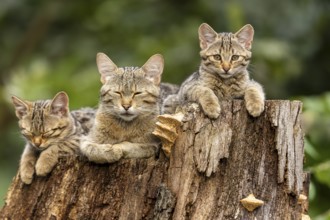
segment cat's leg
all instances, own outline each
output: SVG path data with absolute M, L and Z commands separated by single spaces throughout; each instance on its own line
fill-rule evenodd
M 156 154 L 157 148 L 156 144 L 144 144 L 138 143 L 124 142 L 112 145 L 110 144 L 99 144 L 86 140 L 81 143 L 81 152 L 91 161 L 97 163 L 112 163 L 118 161 L 123 158 L 148 158 L 153 156 Z
M 134 143 L 125 141 L 117 144 L 114 144 L 113 147 L 115 149 L 121 149 L 122 153 L 123 151 L 123 157 L 121 157 L 127 159 L 138 158 L 148 158 L 154 156 L 156 156 L 155 155 L 157 151 L 157 144 L 153 143 Z
M 25 148 L 21 157 L 19 169 L 19 172 L 21 180 L 26 184 L 31 184 L 35 170 L 35 166 L 37 159 L 37 153 L 30 144 L 26 144 Z
M 37 176 L 45 176 L 52 171 L 52 170 L 57 163 L 58 161 L 59 154 L 59 150 L 58 146 L 54 145 L 49 147 L 40 153 L 39 159 L 37 160 L 36 167 L 36 172 Z
M 114 148 L 113 145 L 109 144 L 100 144 L 87 140 L 83 140 L 80 145 L 80 149 L 83 155 L 85 155 L 88 159 L 88 160 L 93 162 L 102 164 L 103 163 L 110 163 L 115 162 L 119 160 L 123 157 L 123 153 L 122 149 L 118 148 Z
M 195 86 L 190 88 L 187 92 L 187 97 L 188 101 L 192 101 L 196 102 L 197 101 L 201 106 L 203 110 L 203 111 L 209 118 L 214 119 L 218 118 L 220 114 L 221 110 L 218 97 L 217 97 L 211 89 L 203 86 Z
M 245 103 L 247 110 L 251 116 L 256 117 L 260 115 L 264 110 L 265 100 L 265 95 L 264 93 L 261 85 L 254 81 L 251 81 L 247 87 L 245 91 L 244 100 L 245 98 Z
M 174 95 L 169 95 L 164 101 L 161 108 L 162 108 L 161 110 L 161 114 L 174 114 L 176 110 L 176 108 L 179 104 L 179 98 L 177 94 L 172 94 Z

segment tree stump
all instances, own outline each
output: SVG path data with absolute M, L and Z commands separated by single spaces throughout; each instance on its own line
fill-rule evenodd
M 100 165 L 89 162 L 84 158 L 76 156 L 62 158 L 48 177 L 35 177 L 31 185 L 24 185 L 17 174 L 8 191 L 4 207 L 0 210 L 0 219 L 130 219 L 238 219 L 301 219 L 303 214 L 307 214 L 308 204 L 307 200 L 301 200 L 301 195 L 308 196 L 309 176 L 303 172 L 304 145 L 300 116 L 302 105 L 299 101 L 266 101 L 265 111 L 260 117 L 254 118 L 247 113 L 243 100 L 222 101 L 222 112 L 217 120 L 209 120 L 196 108 L 189 108 L 185 110 L 181 128 L 178 131 L 178 137 L 168 159 L 162 152 L 158 158 L 124 160 L 111 164 Z M 241 200 L 252 194 L 264 204 L 249 212 L 242 204 Z

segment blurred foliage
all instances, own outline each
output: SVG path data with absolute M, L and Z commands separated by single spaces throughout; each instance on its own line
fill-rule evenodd
M 330 219 L 330 202 L 329 204 L 330 192 L 330 123 L 330 91 L 317 96 L 301 97 L 304 104 L 304 112 L 303 116 L 304 128 L 306 129 L 305 146 L 305 156 L 306 161 L 305 166 L 308 171 L 312 173 L 312 183 L 310 189 L 310 205 L 311 207 L 310 212 L 313 216 L 317 216 L 315 219 L 317 220 Z M 317 214 L 322 213 L 321 216 Z
M 165 59 L 164 81 L 180 84 L 186 77 L 198 68 L 200 60 L 197 30 L 200 24 L 204 22 L 209 23 L 215 30 L 235 32 L 246 23 L 252 24 L 256 30 L 253 48 L 253 58 L 250 68 L 251 76 L 264 85 L 268 99 L 301 99 L 304 103 L 304 119 L 306 130 L 306 169 L 312 173 L 312 182 L 310 191 L 310 212 L 314 219 L 330 219 L 330 90 L 329 86 L 330 76 L 330 67 L 328 63 L 330 59 L 330 3 L 326 0 L 269 1 L 255 0 L 246 1 L 198 0 L 163 1 L 159 0 L 128 1 L 122 0 L 103 1 L 99 0 L 74 2 L 76 1 L 4 0 L 0 2 L 0 26 L 1 30 L 0 45 L 1 50 L 0 69 L 0 136 L 1 140 L 0 151 L 0 196 L 3 197 L 12 178 L 16 172 L 20 154 L 25 143 L 20 137 L 13 108 L 10 102 L 11 94 L 29 100 L 52 98 L 60 90 L 66 91 L 70 97 L 70 107 L 74 109 L 84 106 L 96 106 L 98 101 L 99 77 L 95 63 L 96 52 L 106 52 L 118 66 L 129 65 L 138 66 L 143 64 L 152 54 L 159 53 L 163 54 Z

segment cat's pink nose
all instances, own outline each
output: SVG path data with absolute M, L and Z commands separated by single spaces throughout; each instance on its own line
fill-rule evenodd
M 127 111 L 131 106 L 132 105 L 126 104 L 122 104 L 122 107 Z
M 38 137 L 34 137 L 32 141 L 35 146 L 38 147 L 41 145 L 42 141 L 41 137 L 37 136 Z
M 224 66 L 222 67 L 225 72 L 227 73 L 230 69 L 230 67 L 228 66 Z

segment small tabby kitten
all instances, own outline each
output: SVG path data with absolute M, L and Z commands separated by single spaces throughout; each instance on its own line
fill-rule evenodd
M 181 86 L 178 96 L 169 96 L 165 101 L 163 109 L 169 109 L 179 103 L 196 102 L 200 105 L 203 111 L 210 119 L 217 119 L 222 109 L 218 101 L 244 97 L 246 107 L 249 114 L 255 117 L 259 116 L 264 110 L 264 106 L 265 96 L 262 87 L 257 82 L 250 80 L 247 68 L 251 58 L 251 47 L 253 39 L 254 31 L 252 26 L 248 24 L 243 27 L 236 33 L 216 33 L 208 24 L 204 23 L 199 28 L 200 47 L 201 47 L 200 55 L 202 59 L 199 71 L 192 74 Z
M 37 176 L 44 176 L 51 172 L 51 171 L 56 164 L 60 155 L 65 154 L 73 154 L 78 152 L 79 148 L 81 135 L 86 134 L 90 128 L 95 114 L 92 109 L 87 108 L 70 113 L 69 108 L 69 100 L 67 94 L 64 92 L 60 92 L 51 100 L 40 100 L 33 102 L 21 100 L 15 96 L 11 97 L 16 110 L 16 115 L 19 120 L 19 126 L 22 134 L 25 138 L 27 142 L 23 153 L 21 157 L 19 171 L 21 179 L 25 184 L 31 184 L 35 172 Z
M 146 158 L 154 156 L 160 141 L 151 133 L 155 129 L 156 118 L 159 113 L 160 82 L 164 64 L 163 57 L 158 54 L 152 56 L 141 68 L 137 67 L 127 67 L 119 68 L 103 53 L 97 53 L 97 65 L 101 78 L 102 86 L 100 92 L 100 100 L 99 107 L 97 111 L 94 125 L 86 139 L 82 141 L 80 148 L 82 153 L 91 161 L 98 163 L 111 163 L 119 160 L 123 158 Z

